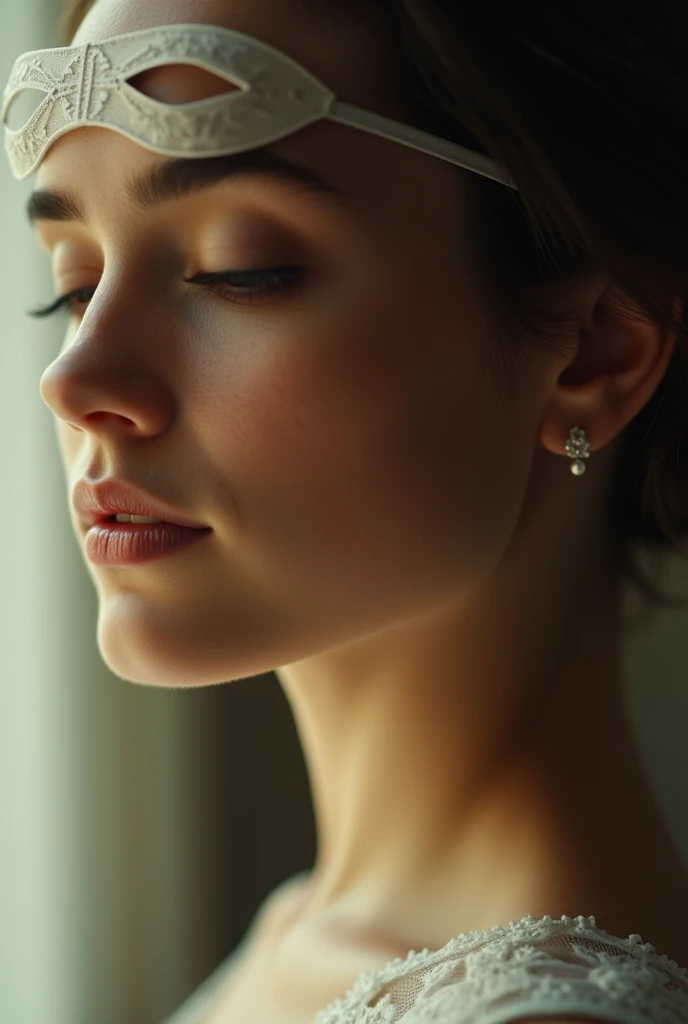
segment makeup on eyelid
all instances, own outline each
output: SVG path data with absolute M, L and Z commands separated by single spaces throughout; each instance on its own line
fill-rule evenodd
M 295 240 L 292 233 L 278 227 L 271 221 L 249 214 L 234 216 L 231 226 L 217 220 L 200 234 L 200 241 L 191 248 L 204 255 L 200 264 L 230 262 L 243 269 L 200 272 L 192 277 L 183 277 L 184 282 L 200 285 L 237 304 L 249 304 L 292 289 L 302 282 L 308 267 L 295 265 L 301 258 L 305 263 L 313 258 L 306 245 Z M 75 316 L 75 306 L 84 304 L 83 295 L 96 290 L 97 285 L 78 282 L 75 287 L 56 289 L 58 294 L 51 304 L 25 311 L 31 317 L 46 318 L 55 313 L 71 312 Z M 55 278 L 69 277 L 78 278 L 77 268 L 66 269 L 65 264 L 76 260 L 73 242 L 61 238 L 52 249 L 52 255 L 56 257 L 53 272 Z M 267 253 L 290 257 L 282 262 L 278 258 L 268 259 Z M 83 266 L 83 274 L 89 276 L 95 268 Z M 230 259 L 227 254 L 231 252 L 243 254 Z M 40 244 L 50 253 L 50 248 L 39 238 Z M 179 264 L 189 261 L 180 255 Z M 180 254 L 187 248 L 180 245 Z M 252 280 L 259 283 L 251 287 Z
M 195 284 L 215 293 L 236 305 L 258 303 L 262 298 L 266 301 L 294 289 L 303 282 L 307 268 L 299 267 L 272 267 L 262 269 L 199 273 L 192 278 L 184 279 L 186 283 Z M 95 292 L 97 285 L 75 288 L 58 297 L 49 306 L 27 310 L 27 315 L 37 318 L 46 318 L 54 314 L 68 312 L 76 316 L 75 305 L 84 304 L 86 300 L 78 298 L 89 292 Z M 258 284 L 240 285 L 236 281 L 258 281 Z

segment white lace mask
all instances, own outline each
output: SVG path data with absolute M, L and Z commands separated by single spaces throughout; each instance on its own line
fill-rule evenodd
M 265 146 L 325 118 L 404 144 L 515 188 L 509 174 L 492 158 L 383 116 L 338 101 L 334 93 L 288 55 L 248 35 L 222 27 L 205 24 L 180 24 L 160 26 L 115 36 L 100 42 L 26 52 L 15 60 L 3 97 L 2 122 L 5 126 L 5 147 L 14 177 L 21 181 L 36 171 L 52 144 L 67 132 L 88 125 L 111 128 L 152 151 L 175 157 L 215 157 Z M 178 105 L 165 104 L 147 96 L 128 84 L 127 79 L 155 66 L 187 63 L 214 72 L 239 87 L 225 94 Z M 48 93 L 25 125 L 17 130 L 10 130 L 5 120 L 17 94 L 30 88 Z

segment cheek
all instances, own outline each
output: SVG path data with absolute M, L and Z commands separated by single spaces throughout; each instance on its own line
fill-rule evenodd
M 267 590 L 287 594 L 303 609 L 309 603 L 344 614 L 355 607 L 368 616 L 382 605 L 396 612 L 436 598 L 439 592 L 471 585 L 493 566 L 513 527 L 521 469 L 510 462 L 508 412 L 484 385 L 473 336 L 431 332 L 438 340 L 431 348 L 400 310 L 395 321 L 386 316 L 383 334 L 375 323 L 355 331 L 345 324 L 321 334 L 304 332 L 261 344 L 240 374 L 217 368 L 213 436 L 200 440 L 201 450 L 218 454 L 211 474 L 227 488 L 223 505 L 238 508 L 241 536 L 229 536 L 226 541 Z

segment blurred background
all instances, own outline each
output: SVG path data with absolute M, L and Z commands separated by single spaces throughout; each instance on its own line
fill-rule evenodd
M 4 157 L 0 162 L 0 299 L 2 306 L 0 425 L 0 478 L 5 495 L 0 512 L 0 630 L 2 705 L 0 724 L 0 1022 L 10 1024 L 159 1024 L 237 945 L 263 899 L 282 880 L 314 863 L 315 845 L 310 790 L 290 708 L 273 674 L 206 689 L 163 691 L 123 682 L 105 667 L 96 646 L 97 598 L 73 533 L 52 415 L 38 393 L 40 376 L 59 351 L 65 322 L 31 320 L 25 310 L 52 300 L 54 292 L 49 259 L 33 237 L 23 211 L 34 181 L 16 182 Z M 642 618 L 640 602 L 629 592 L 625 611 L 635 624 L 625 643 L 629 706 L 648 771 L 688 863 L 688 611 L 663 611 Z M 59 0 L 23 0 L 0 9 L 0 77 L 3 90 L 16 57 L 29 50 L 58 46 Z M 670 557 L 661 565 L 670 594 L 688 594 L 686 563 Z

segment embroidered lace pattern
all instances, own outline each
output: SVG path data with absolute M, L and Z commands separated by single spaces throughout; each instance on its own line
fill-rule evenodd
M 49 147 L 66 131 L 86 125 L 106 126 L 155 151 L 171 155 L 217 156 L 236 148 L 249 149 L 272 142 L 326 116 L 335 95 L 287 56 L 252 38 L 217 27 L 203 24 L 160 27 L 128 33 L 103 42 L 29 52 L 16 60 L 4 92 L 3 121 L 15 96 L 24 88 L 42 90 L 48 93 L 25 126 L 14 132 L 6 128 L 5 148 L 11 164 L 20 180 L 37 168 Z M 157 101 L 129 85 L 126 80 L 147 69 L 176 62 L 193 64 L 219 75 L 238 87 L 226 94 L 174 106 Z
M 504 927 L 459 935 L 440 950 L 411 951 L 405 960 L 397 957 L 381 971 L 365 972 L 345 995 L 320 1011 L 312 1024 L 503 1024 L 527 1016 L 588 1014 L 594 1021 L 607 1021 L 616 1024 L 688 1024 L 688 969 L 680 967 L 636 934 L 622 940 L 597 928 L 595 917 L 534 918 L 529 915 Z
M 382 970 L 362 973 L 346 994 L 319 1011 L 311 1024 L 508 1024 L 523 1018 L 586 1014 L 593 1021 L 614 1024 L 688 1024 L 688 972 L 634 933 L 624 940 L 597 928 L 595 917 L 534 918 L 530 915 L 501 927 L 459 935 L 439 950 L 411 951 L 406 958 L 393 959 Z M 204 981 L 164 1024 L 203 1024 L 239 957 L 240 947 Z
M 249 35 L 206 23 L 184 23 L 141 30 L 82 45 L 31 51 L 16 58 L 4 93 L 1 120 L 5 125 L 5 148 L 14 176 L 21 181 L 35 171 L 54 142 L 68 131 L 88 125 L 105 126 L 156 152 L 175 157 L 212 157 L 266 146 L 325 118 L 402 143 L 517 188 L 507 172 L 488 156 L 380 115 L 340 101 L 330 89 L 288 55 Z M 171 106 L 149 97 L 128 83 L 128 79 L 152 67 L 186 62 L 216 74 L 236 86 L 222 95 Z M 12 131 L 6 122 L 14 97 L 27 88 L 47 93 L 25 125 Z

